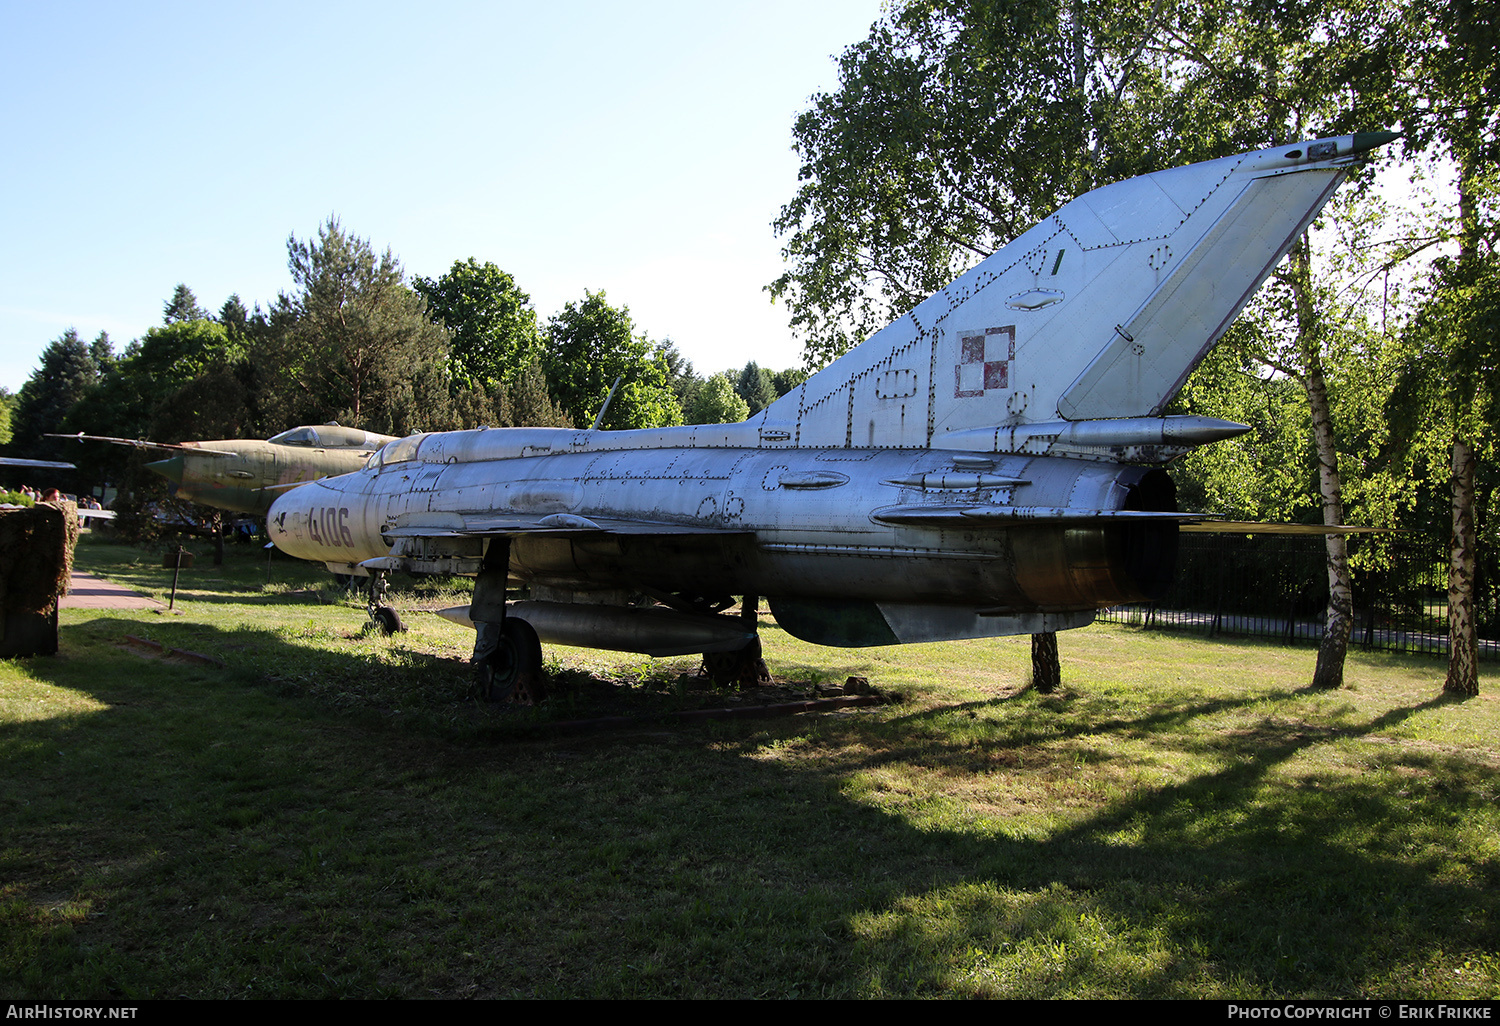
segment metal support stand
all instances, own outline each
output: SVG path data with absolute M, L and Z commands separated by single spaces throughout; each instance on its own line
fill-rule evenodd
M 169 612 L 175 607 L 175 598 L 184 552 L 183 546 L 179 543 L 176 549 L 174 564 L 174 570 L 168 606 Z

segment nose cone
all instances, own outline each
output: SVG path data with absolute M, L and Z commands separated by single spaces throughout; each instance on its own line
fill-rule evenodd
M 272 502 L 267 513 L 267 528 L 270 539 L 284 552 L 295 557 L 320 561 L 331 559 L 349 560 L 349 548 L 332 542 L 343 543 L 342 533 L 338 531 L 340 509 L 347 509 L 347 502 L 341 494 L 318 483 L 306 483 L 286 491 Z M 324 526 L 331 509 L 334 520 L 332 533 Z
M 184 468 L 184 456 L 174 456 L 167 459 L 146 464 L 147 468 L 168 480 L 179 487 L 182 483 Z
M 269 536 L 274 540 L 278 541 L 289 533 L 288 517 L 293 513 L 299 511 L 302 504 L 302 496 L 293 497 L 292 493 L 300 491 L 300 486 L 284 492 L 273 500 L 266 514 Z

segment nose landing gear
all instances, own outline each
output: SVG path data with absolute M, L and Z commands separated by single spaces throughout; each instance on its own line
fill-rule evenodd
M 371 619 L 384 635 L 388 636 L 408 630 L 396 610 L 384 602 L 385 597 L 389 587 L 385 571 L 376 571 L 371 581 L 369 595 L 367 602 L 367 611 Z

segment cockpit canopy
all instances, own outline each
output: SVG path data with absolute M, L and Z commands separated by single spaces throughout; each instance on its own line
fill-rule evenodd
M 366 469 L 377 468 L 381 466 L 410 461 L 417 458 L 417 452 L 423 440 L 429 436 L 426 434 L 420 434 L 392 440 L 370 456 L 365 465 Z
M 273 444 L 316 448 L 373 450 L 392 440 L 392 436 L 381 435 L 354 428 L 345 427 L 335 424 L 294 427 L 274 436 L 267 441 Z

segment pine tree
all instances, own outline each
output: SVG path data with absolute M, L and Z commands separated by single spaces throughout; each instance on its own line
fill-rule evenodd
M 194 293 L 185 284 L 179 283 L 176 287 L 172 296 L 163 306 L 163 322 L 168 325 L 184 321 L 210 319 L 210 313 L 199 306 Z

